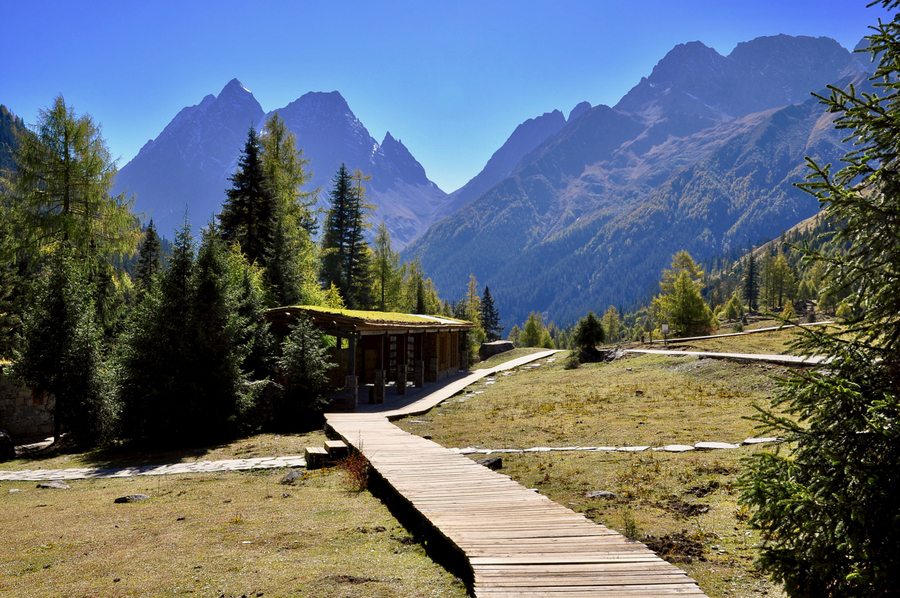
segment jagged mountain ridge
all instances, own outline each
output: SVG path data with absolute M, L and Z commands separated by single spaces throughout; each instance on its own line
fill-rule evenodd
M 812 155 L 833 163 L 846 151 L 819 104 L 799 90 L 818 91 L 849 76 L 864 85 L 865 65 L 834 41 L 824 38 L 776 36 L 746 42 L 725 58 L 698 42 L 677 46 L 613 108 L 599 105 L 583 113 L 522 158 L 509 176 L 453 215 L 437 223 L 404 251 L 404 257 L 418 256 L 444 297 L 461 297 L 470 272 L 490 288 L 508 326 L 523 322 L 532 309 L 564 325 L 592 310 L 604 311 L 609 304 L 623 305 L 644 295 L 677 250 L 686 249 L 699 258 L 764 236 L 774 236 L 814 212 L 817 202 L 791 185 L 805 176 L 804 155 Z M 746 86 L 732 84 L 743 77 L 753 81 L 759 91 L 758 98 L 746 99 Z
M 249 126 L 257 124 L 264 115 L 263 109 L 255 99 L 237 80 L 232 80 L 217 96 L 207 95 L 199 104 L 182 109 L 155 139 L 148 141 L 134 158 L 121 168 L 117 176 L 113 192 L 117 194 L 124 190 L 136 195 L 136 210 L 153 218 L 158 229 L 165 235 L 181 223 L 185 209 L 189 209 L 189 216 L 195 224 L 204 224 L 219 210 L 233 165 L 239 152 L 243 148 Z
M 521 158 L 550 136 L 558 132 L 568 122 L 558 109 L 532 119 L 527 120 L 518 126 L 503 145 L 494 153 L 481 171 L 461 188 L 451 193 L 442 216 L 452 214 L 510 175 Z
M 727 57 L 697 41 L 678 45 L 657 64 L 649 77 L 644 78 L 615 105 L 616 110 L 638 114 L 651 121 L 657 115 L 678 111 L 719 120 L 725 120 L 806 100 L 809 92 L 818 90 L 828 83 L 869 70 L 859 58 L 850 53 L 834 40 L 826 37 L 788 36 L 782 34 L 739 43 Z
M 396 248 L 402 248 L 431 224 L 446 201 L 446 194 L 428 179 L 424 169 L 401 142 L 388 133 L 380 145 L 353 113 L 339 92 L 309 92 L 281 109 L 266 113 L 253 96 L 236 78 L 225 86 L 218 96 L 208 95 L 199 104 L 182 109 L 156 139 L 148 141 L 135 158 L 118 171 L 114 193 L 126 189 L 137 196 L 136 209 L 153 218 L 161 231 L 168 231 L 181 223 L 186 205 L 194 224 L 203 224 L 219 211 L 251 124 L 260 130 L 268 116 L 277 111 L 289 130 L 295 133 L 313 172 L 308 190 L 320 189 L 317 205 L 325 209 L 332 177 L 342 163 L 373 176 L 367 187 L 370 202 L 377 206 L 373 221 L 384 219 L 391 233 Z

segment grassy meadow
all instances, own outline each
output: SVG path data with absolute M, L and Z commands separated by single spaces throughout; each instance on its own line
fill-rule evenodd
M 449 447 L 505 448 L 668 445 L 713 441 L 737 443 L 760 434 L 749 417 L 755 413 L 754 404 L 766 406 L 777 389 L 776 378 L 789 373 L 782 367 L 682 356 L 642 355 L 601 364 L 584 364 L 576 370 L 564 369 L 565 352 L 552 361 L 542 360 L 539 367 L 525 368 L 484 380 L 425 415 L 398 421 L 398 426 Z M 737 480 L 743 468 L 742 459 L 758 451 L 776 450 L 772 444 L 720 450 L 673 453 L 659 451 L 629 452 L 566 452 L 556 451 L 504 454 L 502 473 L 605 526 L 642 541 L 690 574 L 712 598 L 742 596 L 781 596 L 781 590 L 752 566 L 761 539 L 747 524 L 749 513 L 738 504 Z M 689 349 L 765 353 L 786 352 L 790 333 L 780 332 L 694 342 Z M 588 498 L 587 493 L 600 490 L 614 492 L 615 498 Z
M 3 540 L 0 552 L 0 595 L 37 597 L 208 596 L 235 598 L 244 596 L 371 597 L 438 596 L 461 598 L 467 594 L 464 585 L 429 558 L 421 544 L 400 525 L 383 504 L 368 493 L 354 491 L 345 471 L 335 468 L 308 472 L 292 485 L 281 485 L 286 469 L 69 481 L 68 490 L 38 489 L 35 482 L 0 482 L 0 528 Z M 202 460 L 298 453 L 294 442 L 322 441 L 324 434 L 305 437 L 266 435 L 203 451 L 195 457 Z M 12 465 L 34 467 L 91 466 L 99 462 L 140 463 L 158 460 L 161 456 L 129 455 L 119 450 L 103 454 L 59 455 L 42 462 L 34 459 L 18 461 Z M 115 497 L 137 493 L 150 495 L 150 499 L 135 504 L 114 504 Z
M 327 597 L 466 596 L 465 586 L 429 558 L 424 549 L 369 492 L 355 492 L 345 471 L 338 468 L 308 472 L 292 486 L 279 484 L 286 470 L 159 476 L 71 481 L 69 490 L 38 490 L 34 482 L 0 482 L 0 523 L 4 545 L 0 553 L 0 595 L 55 596 L 323 596 Z M 749 417 L 777 391 L 775 379 L 787 373 L 785 368 L 682 356 L 642 355 L 565 370 L 565 352 L 531 366 L 486 378 L 428 413 L 396 422 L 400 427 L 449 447 L 507 448 L 689 444 L 704 440 L 737 443 L 759 434 Z M 736 485 L 744 456 L 775 449 L 774 444 L 726 450 L 684 452 L 538 452 L 502 455 L 504 474 L 601 524 L 645 542 L 694 577 L 709 597 L 781 596 L 780 590 L 752 567 L 760 537 L 747 526 L 748 512 L 738 505 Z M 326 436 L 318 432 L 300 435 L 264 434 L 218 446 L 156 452 L 120 445 L 83 453 L 43 451 L 0 464 L 4 470 L 104 467 L 302 454 L 304 445 L 321 445 Z M 770 353 L 786 352 L 790 333 L 782 332 L 691 342 L 675 349 Z M 518 349 L 475 366 L 489 367 L 538 350 Z M 136 504 L 113 504 L 115 497 L 140 492 L 152 497 Z M 588 498 L 589 491 L 613 491 L 615 498 Z

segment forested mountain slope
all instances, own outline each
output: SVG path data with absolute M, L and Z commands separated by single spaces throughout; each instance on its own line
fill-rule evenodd
M 622 305 L 644 294 L 677 250 L 686 249 L 698 259 L 766 235 L 773 236 L 816 212 L 816 201 L 791 185 L 805 177 L 805 155 L 833 163 L 846 151 L 819 103 L 799 89 L 821 90 L 829 83 L 865 85 L 865 69 L 858 59 L 830 39 L 777 36 L 741 44 L 726 58 L 697 42 L 678 46 L 614 108 L 597 105 L 524 156 L 510 175 L 452 216 L 437 223 L 406 250 L 407 258 L 417 254 L 444 296 L 460 296 L 471 272 L 481 284 L 489 285 L 507 323 L 522 322 L 533 309 L 564 325 L 590 310 L 603 311 L 610 304 Z M 736 84 L 745 78 L 753 81 L 758 95 L 753 101 L 742 98 L 748 87 Z

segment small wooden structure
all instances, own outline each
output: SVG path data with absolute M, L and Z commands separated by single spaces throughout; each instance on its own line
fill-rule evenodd
M 436 382 L 460 371 L 468 370 L 468 356 L 466 350 L 466 335 L 473 323 L 444 317 L 371 311 L 361 311 L 308 306 L 291 306 L 271 309 L 266 313 L 273 332 L 280 341 L 289 334 L 290 326 L 299 317 L 308 317 L 322 333 L 337 338 L 332 354 L 332 360 L 337 366 L 330 371 L 333 389 L 340 389 L 348 409 L 355 409 L 358 404 L 358 389 L 360 385 L 371 388 L 371 402 L 384 403 L 386 384 L 393 381 L 397 394 L 405 394 L 410 375 L 415 386 L 422 387 L 425 383 Z

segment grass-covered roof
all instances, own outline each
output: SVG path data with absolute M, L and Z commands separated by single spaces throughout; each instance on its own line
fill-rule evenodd
M 288 306 L 270 309 L 266 314 L 269 321 L 286 324 L 301 314 L 311 318 L 316 325 L 323 328 L 352 332 L 366 330 L 434 329 L 466 330 L 473 326 L 471 322 L 440 316 L 435 316 L 389 312 L 353 310 L 301 305 L 302 306 Z

